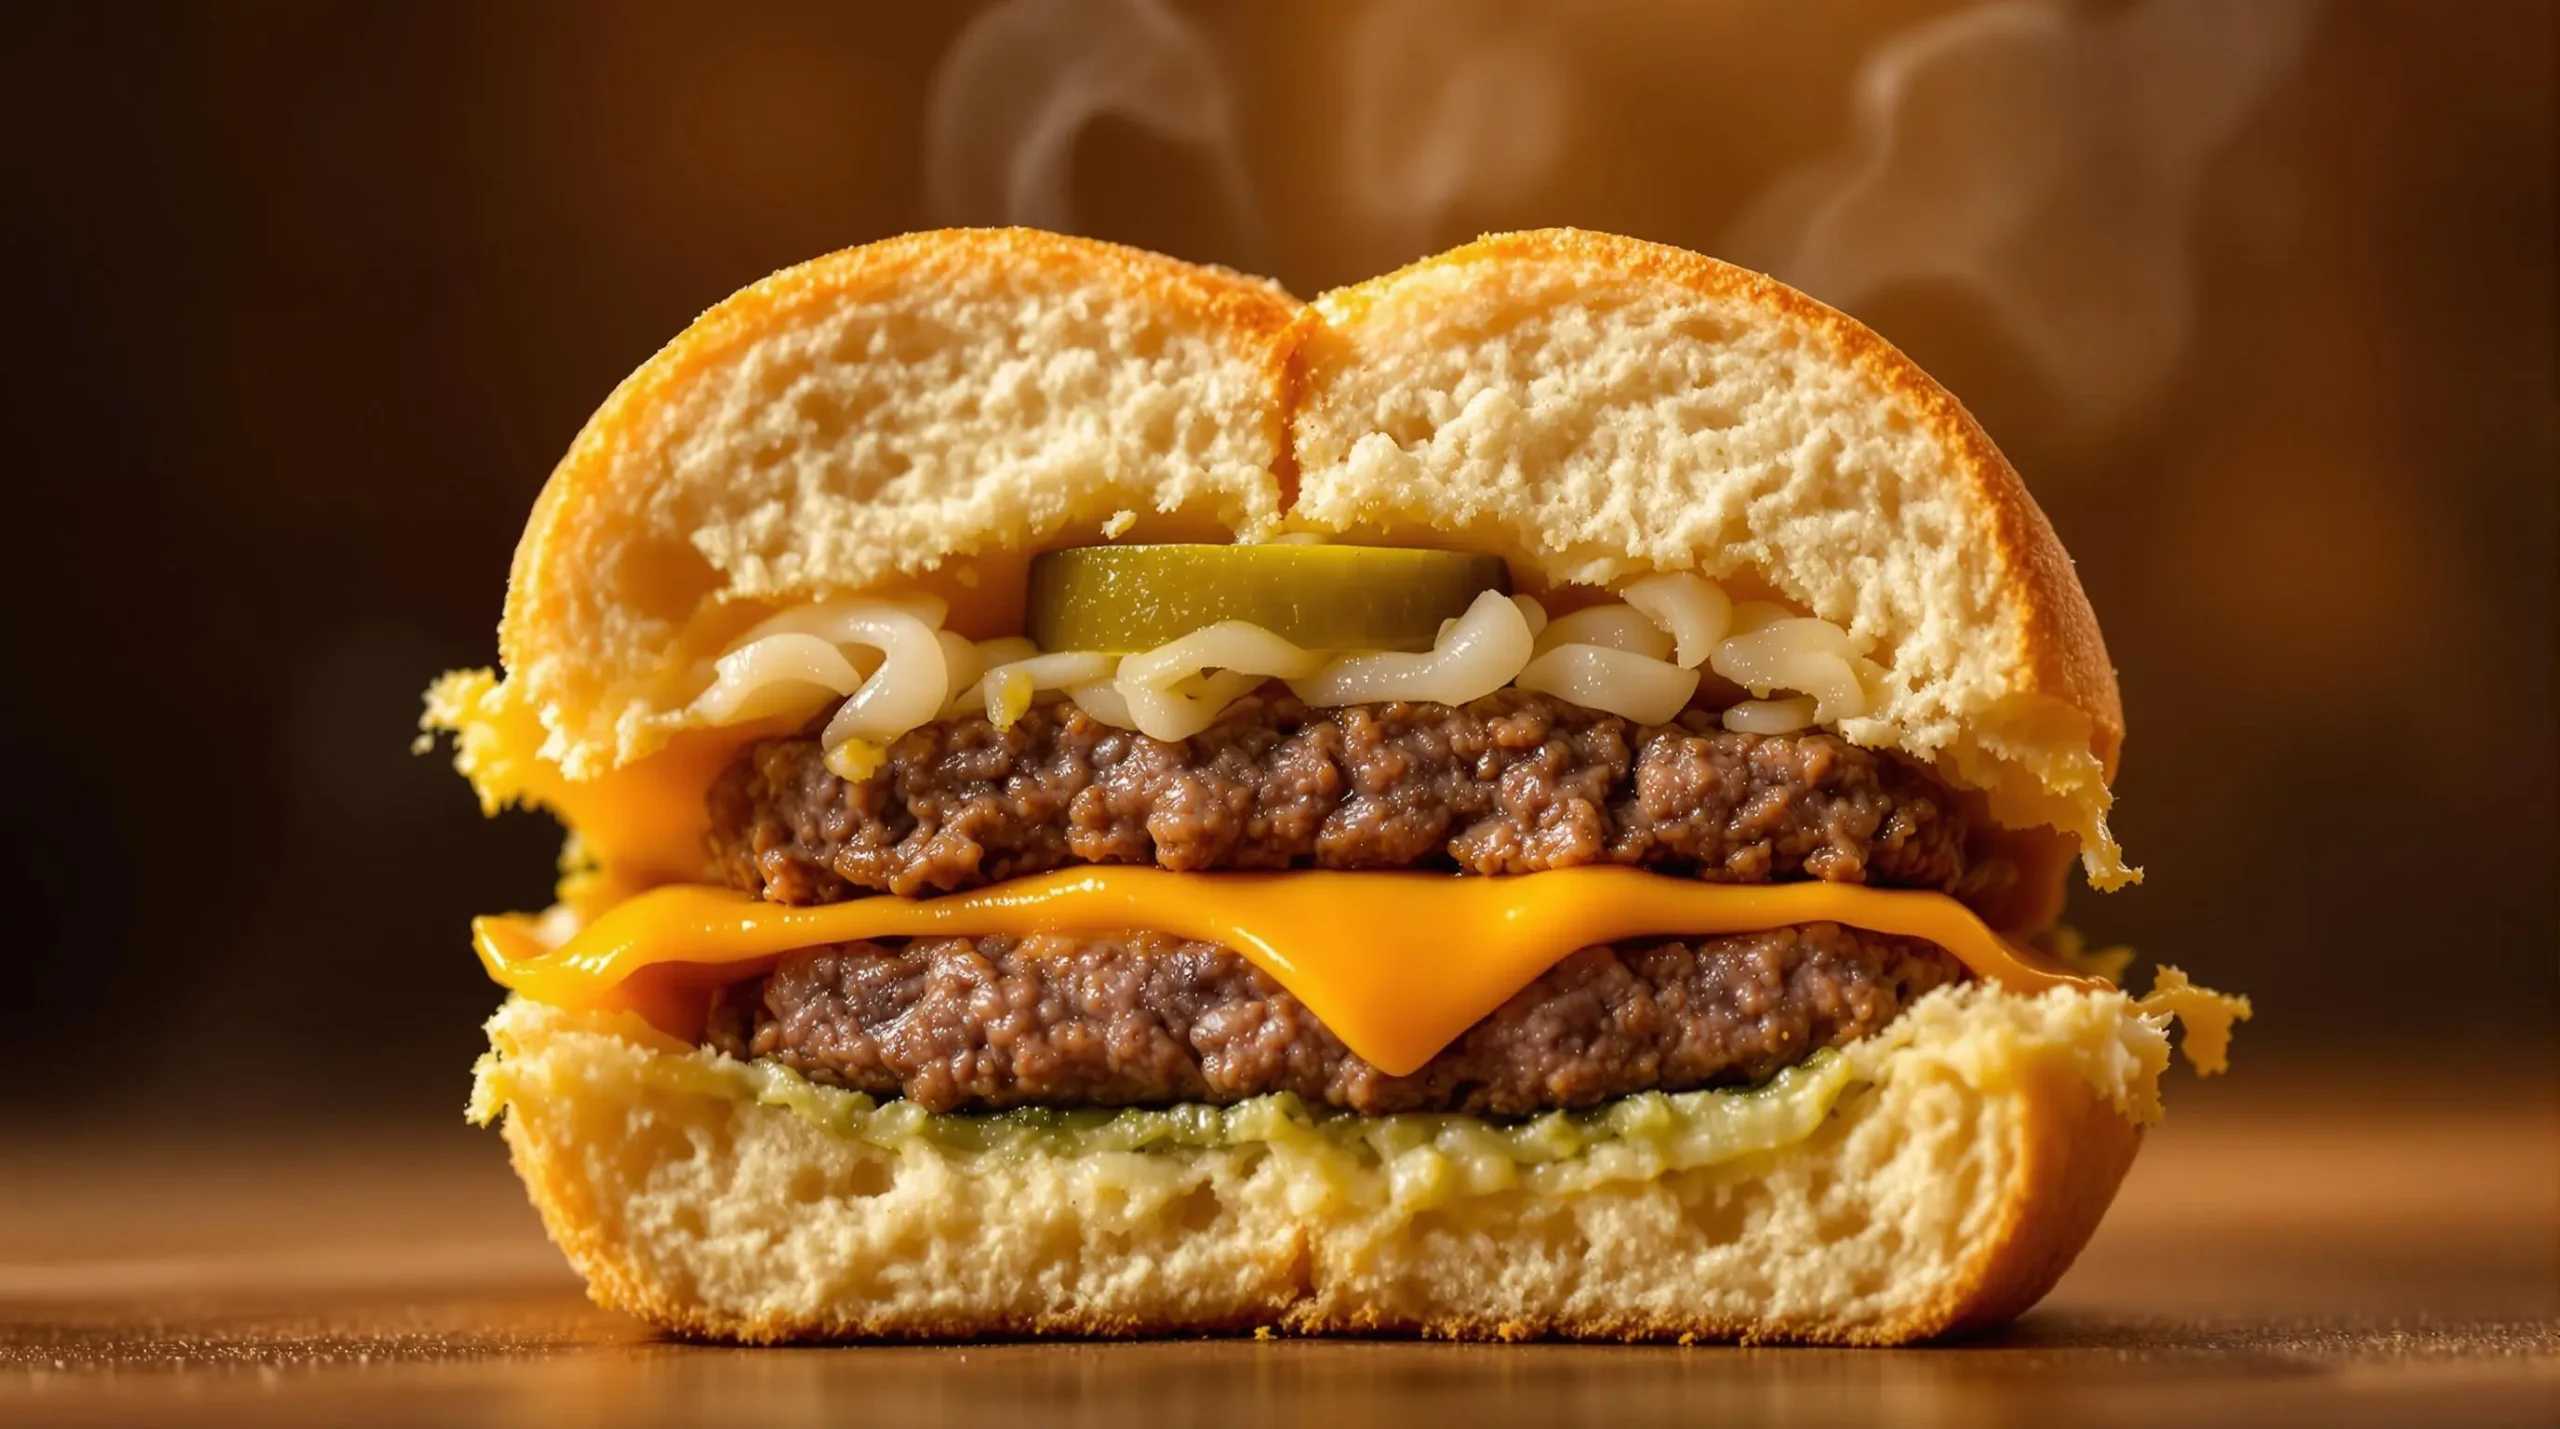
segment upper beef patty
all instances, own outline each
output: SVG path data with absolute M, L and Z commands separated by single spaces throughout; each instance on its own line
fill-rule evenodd
M 1694 710 L 1672 725 L 1645 725 L 1511 688 L 1460 707 L 1418 702 L 1314 709 L 1283 693 L 1243 699 L 1206 733 L 1172 744 L 1099 723 L 1065 700 L 1037 705 L 1006 730 L 977 714 L 924 726 L 893 743 L 884 770 L 856 786 L 828 772 L 814 732 L 750 745 L 709 795 L 714 864 L 733 885 L 788 904 L 834 901 L 876 890 L 908 897 L 957 890 L 1075 863 L 1153 863 L 1170 870 L 1447 867 L 1491 875 L 1596 863 L 1641 865 L 1720 881 L 1757 882 L 1796 877 L 1952 890 L 1965 875 L 1965 821 L 1952 798 L 1922 769 L 1817 732 L 1764 736 L 1725 731 Z
M 769 1057 L 819 1082 L 912 1100 L 933 1111 L 1026 1105 L 1150 1105 L 1232 1101 L 1285 1089 L 1312 1103 L 1374 1114 L 1431 1108 L 1502 1116 L 1593 1104 L 1626 1093 L 1759 1081 L 1813 1053 L 1879 1031 L 1918 995 L 1961 976 L 1960 964 L 1934 944 L 1829 924 L 1812 924 L 1733 936 L 1588 947 L 1557 964 L 1411 1076 L 1389 1076 L 1355 1056 L 1292 995 L 1240 955 L 1221 946 L 1147 933 L 1118 938 L 966 938 L 835 944 L 786 957 L 768 976 L 725 989 L 711 1016 L 709 1043 L 737 1058 Z

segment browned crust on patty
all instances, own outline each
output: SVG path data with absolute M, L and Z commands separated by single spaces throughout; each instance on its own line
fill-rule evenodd
M 1392 1076 L 1357 1055 L 1271 975 L 1225 946 L 1148 933 L 1072 938 L 947 938 L 837 944 L 793 954 L 761 978 L 723 988 L 715 1002 L 705 1043 L 734 1058 L 772 1061 L 814 1082 L 910 1101 L 933 1112 L 1053 1107 L 1225 1104 L 1283 1091 L 1311 1105 L 1374 1115 L 1421 1111 L 1510 1117 L 1592 1106 L 1627 1094 L 1762 1082 L 1815 1053 L 1879 1032 L 1921 995 L 1964 978 L 1963 966 L 1936 945 L 1820 922 L 1711 938 L 1646 940 L 1580 949 L 1559 961 L 1411 1073 Z
M 1487 876 L 1593 864 L 1641 866 L 1709 881 L 1755 883 L 1797 878 L 1982 893 L 2013 871 L 1998 859 L 1968 866 L 1963 805 L 1924 769 L 1819 731 L 1763 736 L 1723 730 L 1702 710 L 1665 725 L 1646 725 L 1510 688 L 1458 707 L 1411 701 L 1313 710 L 1277 688 L 1240 700 L 1209 731 L 1171 743 L 1103 725 L 1063 699 L 1039 704 L 1001 731 L 980 714 L 936 722 L 898 738 L 881 770 L 857 785 L 830 772 L 812 735 L 760 741 L 746 749 L 709 794 L 713 864 L 731 885 L 786 904 L 831 902 L 873 891 L 912 897 L 956 891 L 1077 863 L 1152 864 L 1171 870 L 1450 868 Z

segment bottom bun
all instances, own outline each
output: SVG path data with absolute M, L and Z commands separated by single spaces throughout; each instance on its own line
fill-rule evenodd
M 1970 985 L 1933 992 L 1886 1030 L 1752 1091 L 1636 1096 L 1597 1111 L 1504 1125 L 1459 1116 L 1319 1117 L 1283 1097 L 1226 1110 L 935 1117 L 675 1043 L 627 1015 L 579 1014 L 512 998 L 491 1021 L 471 1111 L 482 1122 L 501 1116 L 514 1161 L 551 1233 L 602 1303 L 680 1333 L 751 1342 L 822 1338 L 1126 1335 L 1238 1330 L 1894 1344 L 1995 1323 L 2022 1313 L 2055 1283 L 2093 1231 L 2157 1112 L 2167 1023 L 2119 994 L 2056 990 L 2030 998 Z

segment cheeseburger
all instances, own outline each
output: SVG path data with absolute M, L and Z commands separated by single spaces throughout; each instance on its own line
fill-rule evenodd
M 714 307 L 614 391 L 549 478 L 516 551 L 493 670 L 446 675 L 427 705 L 485 806 L 548 809 L 569 831 L 555 906 L 475 924 L 478 956 L 510 995 L 489 1024 L 470 1115 L 499 1125 L 545 1225 L 599 1300 L 676 1331 L 737 1341 L 1238 1330 L 1898 1343 L 2004 1320 L 2042 1296 L 2089 1237 L 2159 1110 L 2171 1018 L 2206 1071 L 2247 1009 L 2164 968 L 2139 1000 L 2055 921 L 2072 868 L 2105 890 L 2137 879 L 2106 825 L 2123 724 L 2113 669 L 2070 562 L 2011 467 L 1952 396 L 1860 324 L 1766 278 L 1676 249 L 1570 230 L 1495 236 L 1304 305 L 1267 282 L 1097 242 L 1017 230 L 918 233 L 786 269 Z

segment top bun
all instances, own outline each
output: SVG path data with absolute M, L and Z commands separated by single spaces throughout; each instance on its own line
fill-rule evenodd
M 460 729 L 465 765 L 487 798 L 538 797 L 640 762 L 677 736 L 704 657 L 777 605 L 853 591 L 930 590 L 953 601 L 952 626 L 978 636 L 1011 632 L 1030 553 L 1104 538 L 1262 540 L 1299 530 L 1495 553 L 1527 590 L 1683 569 L 1790 601 L 1867 639 L 1891 674 L 1881 705 L 1842 728 L 1854 742 L 1903 751 L 1986 796 L 1999 823 L 2070 834 L 2101 887 L 2131 879 L 2103 823 L 2124 723 L 2112 671 L 2068 559 L 2012 469 L 1954 398 L 1868 329 L 1770 279 L 1671 247 L 1564 229 L 1495 236 L 1302 306 L 1267 282 L 1108 244 L 1020 229 L 911 234 L 786 269 L 714 307 L 616 389 L 551 476 L 517 550 L 499 643 L 506 681 L 451 684 L 434 719 Z
M 1609 583 L 1648 571 L 1692 569 L 1745 590 L 1755 583 L 1875 644 L 1890 677 L 1880 706 L 1840 728 L 1854 743 L 1900 750 L 1989 795 L 1994 816 L 2011 827 L 2051 826 L 2078 837 L 2091 878 L 2104 887 L 2132 880 L 2103 820 L 2124 730 L 2115 672 L 2069 558 L 2013 468 L 1955 398 L 1872 330 L 1768 277 L 1669 246 L 1567 229 L 1495 235 L 1316 301 L 1301 344 L 1305 395 L 1291 422 L 1301 479 L 1292 522 L 1329 530 L 1384 531 L 1497 552 L 1549 582 Z
M 587 423 L 539 497 L 514 560 L 499 646 L 510 689 L 551 734 L 542 754 L 573 779 L 591 779 L 663 745 L 692 658 L 764 609 L 824 593 L 903 586 L 980 550 L 1009 552 L 1125 510 L 1179 513 L 1217 540 L 1277 530 L 1285 434 L 1285 337 L 1301 305 L 1272 283 L 1111 244 L 1029 230 L 928 231 L 836 253 L 777 273 L 716 305 L 625 380 Z

